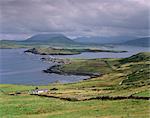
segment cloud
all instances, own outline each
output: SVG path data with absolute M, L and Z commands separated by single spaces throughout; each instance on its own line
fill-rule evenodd
M 69 36 L 116 36 L 120 35 L 137 36 L 144 36 L 148 35 L 149 23 L 149 10 L 150 4 L 149 0 L 0 0 L 0 25 L 1 29 L 0 32 L 0 38 L 10 37 L 14 37 L 14 39 L 21 36 L 26 37 L 34 34 L 41 33 L 61 33 L 65 34 Z

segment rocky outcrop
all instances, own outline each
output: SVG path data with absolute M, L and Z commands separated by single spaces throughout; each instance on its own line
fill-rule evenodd
M 40 59 L 43 61 L 51 62 L 55 63 L 60 64 L 68 64 L 72 62 L 68 59 L 62 59 L 49 57 L 47 58 L 44 57 Z

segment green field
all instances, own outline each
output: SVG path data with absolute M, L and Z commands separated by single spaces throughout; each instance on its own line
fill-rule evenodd
M 149 101 L 143 100 L 103 100 L 79 101 L 74 102 L 72 101 L 66 101 L 58 99 L 41 97 L 28 95 L 29 94 L 24 94 L 12 96 L 1 93 L 0 101 L 1 103 L 0 109 L 1 108 L 0 112 L 0 116 L 3 118 L 98 118 L 96 117 L 105 118 L 130 118 L 128 117 L 135 118 L 149 118 Z M 5 92 L 16 91 L 25 90 L 29 90 L 35 88 L 32 86 L 12 85 L 2 85 L 0 86 Z M 63 87 L 66 85 L 56 85 L 62 89 L 63 90 L 67 88 Z M 49 85 L 51 86 L 42 86 L 39 88 L 50 88 L 54 86 Z

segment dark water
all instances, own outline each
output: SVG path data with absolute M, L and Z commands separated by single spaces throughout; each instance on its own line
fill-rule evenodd
M 62 55 L 56 56 L 54 57 L 63 58 L 86 58 L 90 59 L 95 58 L 123 58 L 131 56 L 134 54 L 141 52 L 145 52 L 150 51 L 148 47 L 143 47 L 127 46 L 116 46 L 113 48 L 107 48 L 103 47 L 102 49 L 107 50 L 118 50 L 127 51 L 129 52 L 122 53 L 118 53 L 102 52 L 93 53 L 91 52 L 86 52 L 81 54 L 75 55 Z
M 45 63 L 40 60 L 41 56 L 34 55 L 30 55 L 23 53 L 23 50 L 25 49 L 1 49 L 0 52 L 0 83 L 5 84 L 21 84 L 40 85 L 45 85 L 54 82 L 58 81 L 57 80 L 63 83 L 75 82 L 84 79 L 88 77 L 82 76 L 65 76 L 64 75 L 50 74 L 44 73 L 41 71 L 53 65 L 52 63 Z
M 57 81 L 59 81 L 63 83 L 67 83 L 74 82 L 87 78 L 88 77 L 82 76 L 65 76 L 63 75 L 51 74 L 44 73 L 41 71 L 53 65 L 53 63 L 50 63 L 42 62 L 40 59 L 42 56 L 30 54 L 26 54 L 22 52 L 26 49 L 0 49 L 0 83 L 5 84 L 21 84 L 40 85 L 44 85 Z M 117 58 L 126 57 L 130 56 L 139 52 L 148 51 L 148 48 L 138 47 L 121 46 L 117 46 L 112 50 L 126 50 L 129 52 L 125 53 L 107 53 L 103 52 L 99 53 L 84 53 L 77 55 L 54 56 L 54 57 L 61 58 Z

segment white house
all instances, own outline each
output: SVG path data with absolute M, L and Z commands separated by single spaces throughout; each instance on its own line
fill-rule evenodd
M 30 93 L 33 94 L 38 94 L 46 92 L 48 92 L 48 89 L 38 89 L 34 90 Z

